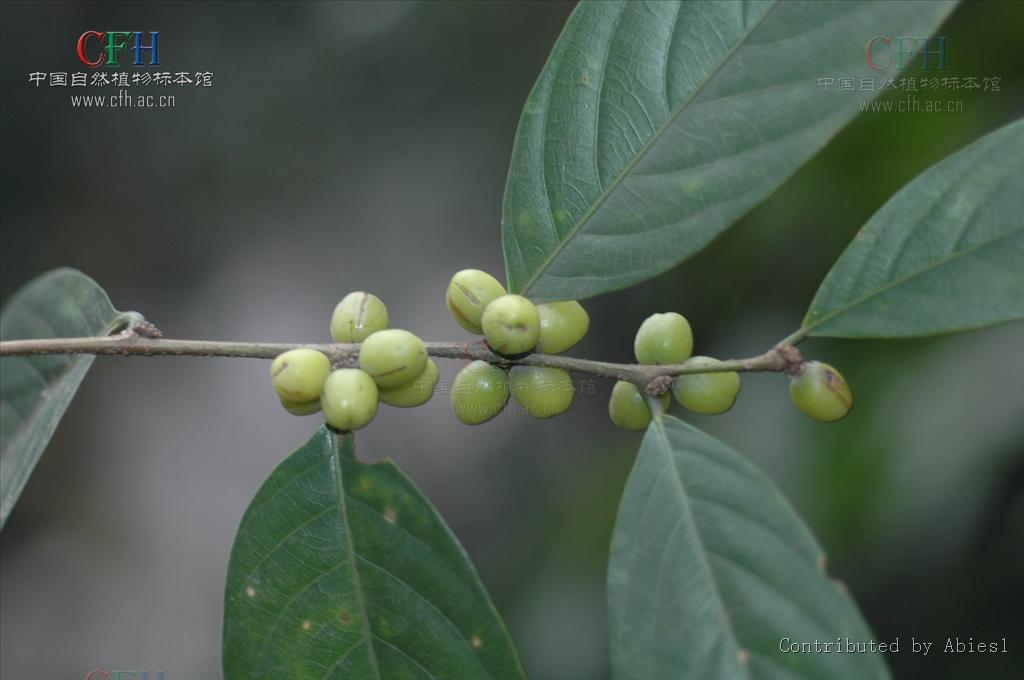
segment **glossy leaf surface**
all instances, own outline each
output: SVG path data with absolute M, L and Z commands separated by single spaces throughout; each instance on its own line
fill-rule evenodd
M 847 591 L 826 575 L 823 550 L 780 493 L 750 462 L 724 444 L 672 417 L 663 415 L 651 421 L 625 489 L 613 535 L 608 578 L 608 598 L 612 662 L 615 680 L 721 680 L 737 678 L 836 679 L 860 680 L 889 677 L 881 656 L 869 653 L 791 653 L 788 645 L 849 638 L 853 643 L 866 643 L 873 638 Z
M 699 250 L 769 194 L 859 112 L 861 103 L 877 93 L 873 91 L 836 91 L 840 79 L 894 77 L 895 67 L 883 73 L 870 69 L 864 51 L 873 36 L 929 36 L 955 4 L 948 2 L 796 2 L 715 0 L 671 2 L 581 2 L 568 21 L 526 103 L 518 127 L 504 198 L 503 243 L 510 290 L 537 300 L 579 299 L 630 286 L 668 269 Z M 821 79 L 834 83 L 826 92 Z
M 1024 121 L 1018 121 L 984 137 L 925 171 L 889 200 L 860 231 L 821 284 L 803 324 L 809 335 L 856 338 L 924 336 L 983 327 L 1024 317 L 1024 212 L 1021 207 L 1024 194 Z
M 309 442 L 285 460 L 262 486 L 243 517 L 232 552 L 227 579 L 223 652 L 224 675 L 227 680 L 300 679 L 392 680 L 409 678 L 522 679 L 524 675 L 506 631 L 462 548 L 432 506 L 392 462 L 365 465 L 352 458 L 351 436 L 340 450 L 334 435 L 323 427 Z

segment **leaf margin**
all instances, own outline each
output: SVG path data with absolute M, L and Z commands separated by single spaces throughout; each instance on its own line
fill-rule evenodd
M 67 364 L 55 381 L 47 380 L 45 392 L 58 383 L 62 389 L 36 402 L 31 416 L 43 416 L 48 418 L 35 445 L 12 452 L 11 447 L 28 446 L 22 439 L 25 428 L 21 426 L 11 438 L 6 440 L 0 464 L 4 481 L 0 490 L 0 530 L 5 525 L 85 377 L 95 360 L 95 356 L 83 354 L 67 357 Z M 34 277 L 13 293 L 5 303 L 0 318 L 0 329 L 17 315 L 27 313 L 21 307 L 35 295 L 42 286 L 52 286 L 66 281 L 80 284 L 106 308 L 99 311 L 110 317 L 105 326 L 96 328 L 93 333 L 97 335 L 108 335 L 124 328 L 142 317 L 136 313 L 119 311 L 114 307 L 106 290 L 91 277 L 77 269 L 70 267 L 59 267 L 44 272 Z M 41 357 L 0 357 L 0 362 L 18 362 L 32 367 L 41 376 L 45 375 L 37 368 Z M 16 338 L 4 336 L 3 340 L 32 339 L 20 336 Z M 3 405 L 8 404 L 7 395 L 0 395 Z
M 724 443 L 684 421 L 665 414 L 652 399 L 653 420 L 646 431 L 620 502 L 611 544 L 608 568 L 608 603 L 609 650 L 612 660 L 613 677 L 617 680 L 678 680 L 692 676 L 680 674 L 679 669 L 669 675 L 651 673 L 634 675 L 627 672 L 631 667 L 616 659 L 616 642 L 621 636 L 617 636 L 616 627 L 625 610 L 616 604 L 615 597 L 616 579 L 623 580 L 615 572 L 616 550 L 622 551 L 622 543 L 616 544 L 628 495 L 646 462 L 644 458 L 648 440 L 662 440 L 665 452 L 685 500 L 686 495 L 679 469 L 672 460 L 674 456 L 665 427 L 665 421 L 718 447 L 728 455 L 730 466 L 739 467 L 770 493 L 788 527 L 800 534 L 804 549 L 813 549 L 812 561 L 814 572 L 823 576 L 821 582 L 852 619 L 845 621 L 847 629 L 843 634 L 850 635 L 849 627 L 860 628 L 859 634 L 868 633 L 864 639 L 876 639 L 844 584 L 827 573 L 825 552 L 813 534 L 788 500 L 752 462 Z M 731 647 L 736 651 L 731 657 L 732 665 L 727 672 L 712 675 L 702 674 L 698 676 L 703 680 L 714 678 L 745 678 L 753 680 L 762 676 L 753 672 L 748 664 L 760 655 L 741 645 L 739 639 L 733 639 Z M 874 663 L 877 672 L 872 677 L 889 678 L 889 671 L 881 654 L 874 654 L 867 660 Z M 715 597 L 728 628 L 733 630 L 730 614 L 715 583 Z M 821 655 L 788 654 L 786 661 L 813 662 Z M 715 582 L 707 556 L 701 558 L 710 579 Z M 812 674 L 804 676 L 795 671 L 793 675 L 771 675 L 771 677 L 819 677 Z M 867 655 L 855 654 L 840 654 L 840 659 L 846 660 Z M 644 513 L 650 506 L 652 492 L 645 502 Z M 860 679 L 865 676 L 855 674 L 840 676 Z M 692 525 L 696 527 L 690 509 L 686 509 Z M 835 640 L 835 637 L 826 637 L 822 640 Z
M 1019 134 L 1018 144 L 1024 144 L 1024 118 L 1020 118 L 984 134 L 924 169 L 908 181 L 881 206 L 860 229 L 833 264 L 815 292 L 799 328 L 787 341 L 794 342 L 806 337 L 861 339 L 895 339 L 936 336 L 983 329 L 1024 319 L 1024 304 L 1017 315 L 995 320 L 959 323 L 922 331 L 882 333 L 878 332 L 822 331 L 817 329 L 875 297 L 926 274 L 957 259 L 1024 232 L 1024 220 L 1017 226 L 1001 234 L 938 259 L 911 274 L 899 277 L 869 291 L 840 307 L 832 310 L 816 319 L 812 319 L 819 307 L 828 307 L 831 287 L 855 258 L 868 246 L 863 239 L 877 237 L 876 232 L 890 227 L 885 221 L 890 215 L 905 207 L 904 202 L 916 198 L 918 192 L 927 191 L 928 183 L 944 171 L 955 167 L 971 154 L 990 145 L 1004 136 L 1015 132 Z M 914 238 L 915 232 L 911 228 L 902 244 L 902 250 Z M 1024 290 L 1020 297 L 1024 301 Z

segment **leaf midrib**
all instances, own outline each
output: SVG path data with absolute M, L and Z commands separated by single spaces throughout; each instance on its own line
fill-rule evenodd
M 659 128 L 645 144 L 638 153 L 600 194 L 592 205 L 561 240 L 528 280 L 521 286 L 520 294 L 526 295 L 532 286 L 537 283 L 541 276 L 569 243 L 583 228 L 630 173 L 643 159 L 670 126 L 675 122 L 725 65 L 729 63 L 739 49 L 760 26 L 763 22 L 780 4 L 780 0 L 773 0 L 772 4 L 742 36 L 720 61 L 670 114 Z M 598 91 L 599 102 L 602 91 Z M 547 103 L 550 106 L 550 96 Z M 545 111 L 545 121 L 548 115 Z
M 707 558 L 707 550 L 695 521 L 684 484 L 671 454 L 672 450 L 664 423 L 664 414 L 656 410 L 654 420 L 659 435 L 663 445 L 662 450 L 675 481 L 679 494 L 680 502 L 684 509 L 684 518 L 696 541 L 699 548 L 698 552 L 702 569 L 705 573 L 709 587 L 720 614 L 721 619 L 728 633 L 727 638 L 737 654 L 732 658 L 733 664 L 738 664 L 747 679 L 754 680 L 748 667 L 739 661 L 739 654 L 745 650 L 739 643 L 731 618 L 725 604 L 711 566 Z
M 81 370 L 83 362 L 88 364 L 83 372 L 82 379 L 96 357 L 84 354 L 69 356 L 67 362 L 52 379 L 41 373 L 36 365 L 32 361 L 32 357 L 22 357 L 21 360 L 25 361 L 41 378 L 44 386 L 42 391 L 58 386 L 62 388 L 69 377 L 77 370 Z M 24 425 L 35 421 L 55 400 L 52 393 L 39 400 L 28 414 L 23 414 L 22 427 L 18 427 L 13 437 L 4 451 L 12 450 L 23 442 L 25 433 L 29 428 Z M 128 313 L 116 311 L 107 297 L 106 302 L 109 309 L 113 314 L 111 321 L 105 326 L 103 335 L 108 335 L 114 331 Z M 59 336 L 46 317 L 35 314 L 36 319 L 44 322 L 55 336 Z M 76 305 L 74 309 L 85 321 L 85 313 L 81 306 Z M 11 302 L 11 308 L 15 308 L 19 301 L 17 298 Z M 10 456 L 4 456 L 5 460 Z
M 893 280 L 852 301 L 845 305 L 834 310 L 811 324 L 804 325 L 802 329 L 804 335 L 810 334 L 815 328 L 852 309 L 863 304 L 874 297 L 947 264 L 959 258 L 981 249 L 987 247 L 1024 229 L 1024 225 L 1014 227 L 1007 231 L 963 249 L 955 251 L 931 263 L 927 266 L 906 275 Z
M 355 582 L 356 599 L 357 605 L 363 625 L 364 638 L 374 675 L 377 680 L 383 680 L 380 670 L 376 652 L 373 642 L 373 634 L 371 629 L 363 594 L 363 588 L 359 571 L 356 560 L 353 532 L 349 520 L 346 500 L 347 496 L 342 477 L 342 467 L 341 454 L 337 442 L 337 438 L 328 433 L 332 440 L 330 452 L 330 463 L 333 469 L 338 501 L 338 508 L 345 535 L 344 540 L 346 553 L 352 568 L 353 578 Z
M 42 413 L 55 403 L 56 399 L 54 395 L 49 395 L 38 402 L 29 412 L 23 416 L 22 427 L 18 427 L 5 450 L 11 450 L 22 444 L 27 433 L 31 428 L 23 425 L 35 423 Z M 82 359 L 87 360 L 93 358 L 86 355 L 81 355 L 72 359 L 60 373 L 51 380 L 43 376 L 47 383 L 44 388 L 59 387 L 63 388 L 69 377 L 82 366 L 82 362 L 75 359 Z M 4 456 L 4 460 L 8 460 L 9 456 Z M 7 404 L 12 402 L 8 399 Z
M 354 543 L 354 533 L 348 518 L 348 496 L 342 476 L 341 454 L 335 442 L 332 450 L 331 463 L 334 468 L 334 477 L 339 500 L 338 506 L 347 539 L 345 545 L 347 556 L 352 567 L 358 608 L 364 624 L 363 628 L 365 641 L 370 653 L 370 657 L 377 680 L 383 680 L 373 641 L 376 640 L 397 651 L 414 663 L 433 679 L 434 675 L 404 651 L 382 639 L 373 632 L 368 618 L 359 566 L 361 560 L 378 569 L 406 587 L 439 615 L 452 629 L 461 642 L 468 644 L 462 637 L 457 624 L 439 608 L 437 604 L 415 589 L 409 583 L 380 564 L 357 552 Z M 395 526 L 427 550 L 433 553 L 439 559 L 443 559 L 434 549 L 403 527 Z M 471 654 L 484 676 L 491 677 L 490 673 L 477 655 Z M 372 510 L 370 506 L 356 498 L 352 500 Z

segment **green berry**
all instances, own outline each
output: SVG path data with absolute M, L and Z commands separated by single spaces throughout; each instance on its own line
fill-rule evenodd
M 853 399 L 849 386 L 841 374 L 832 366 L 816 361 L 804 362 L 799 372 L 791 378 L 790 388 L 791 398 L 798 408 L 813 419 L 823 422 L 832 422 L 843 418 L 852 408 Z
M 574 389 L 570 374 L 565 370 L 557 368 L 534 366 L 517 366 L 511 370 L 511 390 L 514 397 L 529 415 L 540 418 L 549 418 L 563 413 L 570 407 L 573 397 Z
M 373 333 L 387 328 L 389 321 L 386 307 L 382 301 L 374 295 L 364 292 L 352 292 L 345 296 L 338 304 L 333 313 L 331 321 L 331 332 L 333 339 L 337 342 L 361 342 Z
M 324 385 L 321 404 L 327 424 L 340 431 L 350 431 L 364 427 L 374 418 L 378 405 L 378 389 L 372 378 L 363 370 L 346 368 L 334 371 L 328 377 Z
M 473 361 L 459 372 L 452 384 L 451 401 L 454 413 L 463 423 L 471 425 L 483 423 L 499 414 L 506 404 L 509 396 L 509 385 L 508 374 L 503 370 L 483 361 Z
M 297 402 L 281 399 L 281 404 L 283 408 L 291 414 L 297 416 L 303 416 L 312 415 L 321 411 L 321 405 L 319 399 L 309 402 Z
M 379 387 L 386 388 L 396 387 L 408 383 L 421 374 L 426 367 L 428 358 L 424 344 L 417 336 L 405 330 L 397 329 L 388 329 L 375 332 L 364 340 L 360 349 L 358 361 L 360 368 L 371 376 Z
M 537 305 L 540 322 L 540 332 L 536 347 L 537 352 L 554 354 L 563 352 L 569 349 L 579 342 L 585 335 L 589 327 L 589 316 L 583 307 L 576 301 L 564 301 Z
M 490 302 L 506 294 L 506 290 L 499 281 L 489 274 L 477 269 L 464 269 L 453 275 L 446 292 L 446 305 L 457 322 L 466 330 L 475 334 L 482 334 L 481 317 Z
M 516 355 L 531 351 L 536 346 L 540 331 L 540 319 L 536 306 L 526 298 L 518 295 L 504 295 L 492 301 L 484 311 L 481 322 L 487 343 L 492 350 L 504 355 Z
M 652 414 L 645 398 L 634 384 L 626 381 L 618 381 L 613 388 L 609 404 L 609 414 L 613 424 L 630 431 L 641 431 L 647 428 L 652 418 Z M 659 397 L 663 405 L 663 409 L 667 410 L 671 402 L 671 395 L 667 392 Z
M 737 372 L 712 372 L 678 375 L 673 384 L 673 393 L 681 405 L 692 411 L 704 414 L 719 414 L 728 411 L 733 405 L 741 386 L 740 378 Z M 716 359 L 703 356 L 694 356 L 683 363 L 683 367 L 700 368 L 712 367 L 723 363 Z
M 400 407 L 414 407 L 422 404 L 432 398 L 439 375 L 439 368 L 433 360 L 428 359 L 427 364 L 423 372 L 407 384 L 395 387 L 379 389 L 379 397 L 380 401 L 391 406 Z
M 634 350 L 637 361 L 642 364 L 680 364 L 692 354 L 693 340 L 691 328 L 684 316 L 674 312 L 661 314 L 653 314 L 642 323 L 635 337 Z
M 275 358 L 271 366 L 271 373 L 274 388 L 280 398 L 292 402 L 309 402 L 317 400 L 320 396 L 324 382 L 331 370 L 331 363 L 325 354 L 313 349 L 301 348 L 285 352 Z

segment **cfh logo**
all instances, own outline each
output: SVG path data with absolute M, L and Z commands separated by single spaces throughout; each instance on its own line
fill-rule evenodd
M 118 670 L 110 671 L 102 669 L 96 669 L 85 675 L 85 680 L 165 680 L 166 671 L 154 671 Z
M 93 68 L 103 65 L 109 67 L 119 67 L 118 57 L 123 53 L 131 52 L 132 66 L 160 66 L 159 53 L 159 32 L 155 31 L 144 32 L 112 31 L 85 31 L 77 41 L 77 57 L 84 65 Z M 144 55 L 148 57 L 148 64 L 143 59 Z
M 892 67 L 903 68 L 920 43 L 922 46 L 921 55 L 922 70 L 929 71 L 932 65 L 936 65 L 937 70 L 946 70 L 946 44 L 948 39 L 944 36 L 933 37 L 881 36 L 875 36 L 868 41 L 866 47 L 866 61 L 868 66 L 875 71 L 885 71 Z

